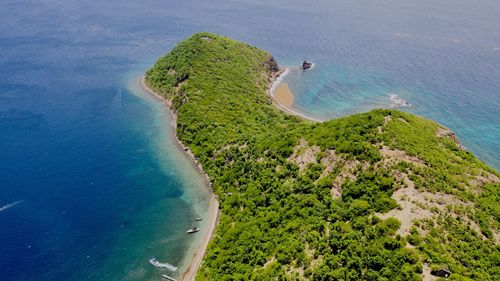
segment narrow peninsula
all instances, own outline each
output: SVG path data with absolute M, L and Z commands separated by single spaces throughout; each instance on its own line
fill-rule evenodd
M 286 113 L 274 106 L 269 93 L 270 85 L 280 70 L 277 63 L 269 53 L 241 42 L 209 33 L 198 33 L 179 44 L 168 54 L 160 59 L 145 75 L 145 85 L 167 101 L 176 117 L 176 131 L 179 140 L 207 175 L 220 205 L 219 219 L 200 265 L 195 260 L 189 280 L 196 270 L 196 280 L 432 280 L 446 273 L 454 280 L 498 280 L 500 276 L 500 253 L 499 173 L 462 148 L 452 131 L 432 121 L 396 110 L 375 110 L 321 123 L 311 121 Z

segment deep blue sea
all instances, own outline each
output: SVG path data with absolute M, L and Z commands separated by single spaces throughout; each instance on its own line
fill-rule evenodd
M 183 235 L 195 216 L 203 216 L 207 204 L 201 179 L 185 157 L 173 145 L 168 113 L 163 106 L 143 93 L 137 85 L 138 77 L 161 55 L 194 32 L 209 31 L 224 34 L 268 50 L 284 66 L 296 66 L 305 58 L 315 62 L 315 67 L 308 72 L 292 71 L 285 79 L 296 96 L 295 109 L 317 118 L 327 119 L 380 107 L 394 107 L 389 95 L 396 95 L 412 105 L 400 109 L 436 120 L 455 131 L 465 146 L 490 165 L 500 169 L 500 2 L 493 0 L 383 0 L 337 1 L 249 0 L 245 1 L 95 0 L 1 0 L 0 5 L 0 280 L 159 280 L 163 271 L 149 265 L 148 259 L 152 256 L 175 265 L 185 264 L 194 238 Z

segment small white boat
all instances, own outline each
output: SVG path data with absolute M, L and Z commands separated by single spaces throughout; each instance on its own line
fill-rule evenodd
M 149 260 L 149 263 L 156 267 L 160 267 L 160 262 L 155 259 L 157 258 L 153 257 Z
M 176 271 L 177 269 L 177 267 L 172 265 L 168 263 L 162 263 L 158 261 L 155 257 L 152 257 L 149 261 L 149 263 L 156 267 L 163 268 L 165 268 L 171 271 Z
M 190 234 L 198 232 L 200 229 L 201 228 L 195 227 L 192 228 L 186 231 L 187 234 Z
M 202 218 L 198 217 L 194 219 L 196 220 L 194 221 L 202 221 Z
M 177 281 L 177 280 L 164 274 L 161 276 L 168 280 L 173 281 Z

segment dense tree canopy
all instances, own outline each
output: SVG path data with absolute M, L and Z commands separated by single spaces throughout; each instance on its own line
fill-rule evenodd
M 147 85 L 171 101 L 178 117 L 178 137 L 196 156 L 209 176 L 221 207 L 220 221 L 197 276 L 198 280 L 421 280 L 425 270 L 445 267 L 452 272 L 451 279 L 500 280 L 499 221 L 500 217 L 498 173 L 485 165 L 460 146 L 454 135 L 445 128 L 429 120 L 394 110 L 376 110 L 322 123 L 315 123 L 285 114 L 274 107 L 267 93 L 273 72 L 273 59 L 268 53 L 243 43 L 209 33 L 198 33 L 180 44 L 160 60 L 146 74 Z M 408 211 L 406 206 L 412 206 L 408 217 L 411 228 L 406 227 L 398 212 Z

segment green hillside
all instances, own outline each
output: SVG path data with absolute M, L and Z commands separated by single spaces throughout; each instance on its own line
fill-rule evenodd
M 432 121 L 394 110 L 375 110 L 321 123 L 307 121 L 286 114 L 274 107 L 266 92 L 278 66 L 269 53 L 243 43 L 209 33 L 199 33 L 182 42 L 153 66 L 146 74 L 147 85 L 171 101 L 178 116 L 177 136 L 197 157 L 210 178 L 221 207 L 220 221 L 197 276 L 197 280 L 419 280 L 429 273 L 430 268 L 446 268 L 451 270 L 451 280 L 500 280 L 500 199 L 499 174 L 462 149 L 452 132 Z

